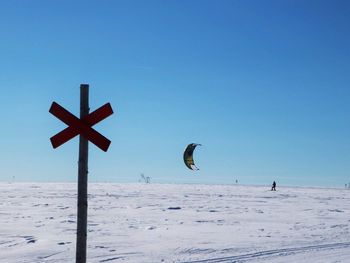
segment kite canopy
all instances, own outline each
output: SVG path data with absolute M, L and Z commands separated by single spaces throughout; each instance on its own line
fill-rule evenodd
M 188 145 L 185 150 L 184 153 L 183 157 L 185 165 L 190 169 L 193 170 L 200 170 L 195 166 L 193 158 L 193 153 L 197 145 L 201 146 L 201 144 L 192 143 Z

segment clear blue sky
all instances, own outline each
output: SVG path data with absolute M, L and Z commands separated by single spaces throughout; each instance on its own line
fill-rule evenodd
M 151 177 L 153 182 L 170 183 L 232 183 L 237 179 L 244 184 L 269 184 L 274 180 L 283 185 L 303 185 L 342 186 L 350 180 L 350 2 L 345 0 L 221 1 L 0 1 L 0 117 L 1 121 L 0 154 L 0 181 L 55 181 L 77 181 L 78 141 L 77 137 L 56 150 L 52 149 L 49 138 L 67 126 L 47 112 L 52 102 L 56 101 L 75 114 L 79 114 L 79 84 L 90 83 L 90 104 L 92 111 L 108 101 L 112 104 L 115 114 L 94 127 L 113 142 L 107 154 L 90 143 L 89 162 L 89 181 L 137 182 L 141 173 Z M 195 151 L 195 159 L 200 171 L 192 172 L 184 166 L 182 156 L 184 148 L 191 142 L 204 144 Z

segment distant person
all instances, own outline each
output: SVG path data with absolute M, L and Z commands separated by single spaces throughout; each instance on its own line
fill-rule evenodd
M 271 191 L 276 191 L 276 183 L 277 182 L 273 181 Z

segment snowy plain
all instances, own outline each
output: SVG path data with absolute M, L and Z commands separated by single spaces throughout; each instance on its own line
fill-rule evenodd
M 144 263 L 167 262 L 199 263 L 238 262 L 350 262 L 350 189 L 306 188 L 278 187 L 275 193 L 265 186 L 221 185 L 124 184 L 89 183 L 88 249 L 87 262 L 127 262 Z M 75 261 L 76 215 L 76 183 L 0 183 L 0 263 L 66 263 Z

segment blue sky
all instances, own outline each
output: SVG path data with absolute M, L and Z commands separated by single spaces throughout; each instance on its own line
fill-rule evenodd
M 243 184 L 269 184 L 274 180 L 283 185 L 301 185 L 342 186 L 350 181 L 350 30 L 350 1 L 306 1 L 302 0 L 267 1 L 0 1 L 0 103 L 1 135 L 0 139 L 1 181 L 77 181 L 78 141 L 77 137 L 54 151 L 48 138 L 67 127 L 47 111 L 54 100 L 75 114 L 79 114 L 79 87 L 81 83 L 90 83 L 90 106 L 92 111 L 107 102 L 111 103 L 116 114 L 96 125 L 95 129 L 113 141 L 107 154 L 90 143 L 89 162 L 89 180 L 105 182 L 138 182 L 141 173 L 151 177 L 153 182 L 168 183 L 233 183 L 236 179 Z M 183 149 L 191 142 L 204 144 L 195 151 L 195 161 L 201 171 L 194 172 L 187 169 L 182 162 Z

